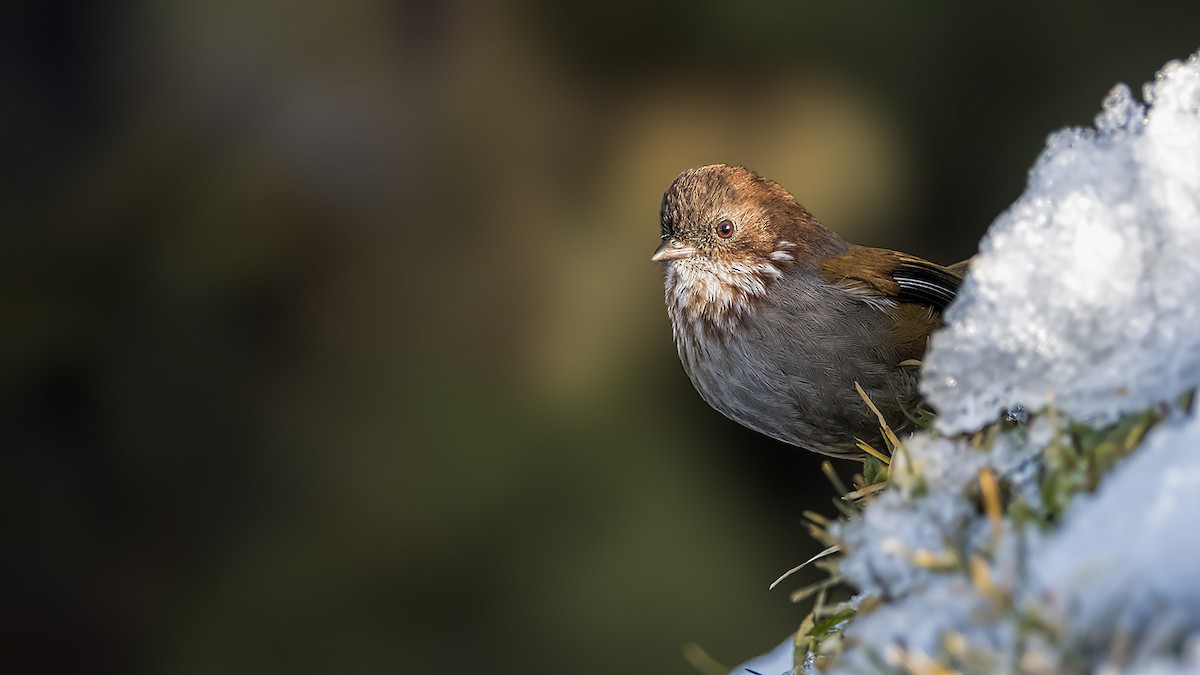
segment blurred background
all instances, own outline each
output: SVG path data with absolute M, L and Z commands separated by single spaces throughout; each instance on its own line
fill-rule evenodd
M 31 672 L 293 673 L 693 673 L 680 649 L 693 642 L 728 666 L 775 646 L 808 611 L 788 602 L 788 592 L 815 578 L 800 576 L 769 592 L 768 582 L 818 550 L 799 527 L 803 509 L 834 513 L 819 459 L 745 431 L 706 408 L 679 368 L 662 302 L 661 270 L 647 259 L 657 242 L 659 196 L 680 170 L 715 161 L 745 164 L 783 183 L 824 222 L 859 243 L 900 248 L 946 263 L 969 256 L 989 223 L 1017 196 L 1048 131 L 1089 122 L 1113 83 L 1144 83 L 1163 63 L 1200 47 L 1200 3 L 912 3 L 460 1 L 175 0 L 119 4 L 46 0 L 6 4 L 0 31 L 0 223 L 2 519 L 3 662 Z

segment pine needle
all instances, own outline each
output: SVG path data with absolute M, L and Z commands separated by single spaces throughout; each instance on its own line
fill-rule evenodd
M 984 509 L 992 529 L 992 540 L 993 546 L 997 545 L 1002 532 L 1002 510 L 998 483 L 994 472 L 989 468 L 984 468 L 979 475 L 979 481 Z
M 791 594 L 790 598 L 791 602 L 796 603 L 800 602 L 824 589 L 835 585 L 839 583 L 843 580 L 841 576 L 838 576 L 829 578 L 796 591 Z
M 868 485 L 860 489 L 842 496 L 845 501 L 854 501 L 861 498 L 875 493 L 887 487 L 887 483 L 875 483 L 877 484 Z
M 809 510 L 805 510 L 801 513 L 803 517 L 822 527 L 827 527 L 832 521 L 828 518 L 814 511 Z
M 683 646 L 682 651 L 683 658 L 694 668 L 703 675 L 723 675 L 729 672 L 729 668 L 723 665 L 706 652 L 702 647 L 695 643 L 688 643 Z
M 849 491 L 836 472 L 833 468 L 831 463 L 828 459 L 822 462 L 821 468 L 836 490 L 840 494 L 844 494 Z
M 991 573 L 986 562 L 978 556 L 971 556 L 968 567 L 969 575 L 974 585 L 983 595 L 988 596 L 993 593 L 995 586 L 992 580 Z
M 890 458 L 876 450 L 863 440 L 856 438 L 857 447 L 886 465 L 890 465 Z
M 901 441 L 891 429 L 888 423 L 882 414 L 859 383 L 855 380 L 855 387 L 860 396 L 871 410 L 877 417 L 885 437 L 893 447 L 898 447 Z
M 837 552 L 841 550 L 840 545 L 834 545 L 815 555 L 806 561 L 787 571 L 777 579 L 769 586 L 769 590 L 773 590 L 779 584 L 788 577 L 804 568 L 806 566 L 815 561 Z

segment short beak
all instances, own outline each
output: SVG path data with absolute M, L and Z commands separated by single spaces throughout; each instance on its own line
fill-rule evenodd
M 686 245 L 674 238 L 669 238 L 664 240 L 657 248 L 652 256 L 651 260 L 655 262 L 664 262 L 682 259 L 693 256 L 696 252 L 694 248 Z

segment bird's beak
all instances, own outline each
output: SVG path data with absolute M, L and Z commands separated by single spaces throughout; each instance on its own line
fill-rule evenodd
M 651 260 L 655 262 L 664 262 L 682 259 L 695 255 L 697 251 L 693 247 L 685 245 L 680 241 L 672 237 L 663 240 L 657 248 L 652 256 Z

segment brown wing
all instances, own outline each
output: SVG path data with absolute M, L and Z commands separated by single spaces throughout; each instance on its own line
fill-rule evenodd
M 913 256 L 885 249 L 851 246 L 846 253 L 826 260 L 822 267 L 822 275 L 828 281 L 877 298 L 925 306 L 939 313 L 952 302 L 962 281 L 962 274 L 954 269 L 941 266 Z M 965 262 L 954 267 L 965 267 Z
M 948 268 L 914 257 L 899 254 L 899 260 L 891 275 L 899 288 L 898 301 L 925 305 L 940 313 L 954 300 L 962 281 L 961 275 Z
M 891 300 L 897 305 L 889 312 L 895 323 L 896 353 L 898 361 L 921 358 L 927 345 L 928 335 L 941 324 L 941 313 L 953 300 L 961 283 L 961 275 L 953 269 L 934 264 L 919 258 L 890 250 L 853 246 L 844 254 L 827 260 L 822 268 L 822 275 L 828 281 L 845 287 L 863 295 L 868 299 Z M 955 267 L 966 267 L 964 262 Z

